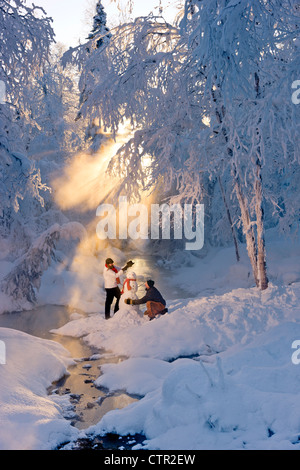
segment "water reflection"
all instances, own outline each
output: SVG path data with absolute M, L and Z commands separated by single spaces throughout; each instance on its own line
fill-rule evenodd
M 21 331 L 40 338 L 54 340 L 61 344 L 70 351 L 72 357 L 76 358 L 90 355 L 91 350 L 85 345 L 83 341 L 73 338 L 54 335 L 49 331 L 52 329 L 59 328 L 68 323 L 74 310 L 64 306 L 46 305 L 28 311 L 8 313 L 0 315 L 0 327 L 5 327 Z M 79 312 L 84 316 L 84 312 Z

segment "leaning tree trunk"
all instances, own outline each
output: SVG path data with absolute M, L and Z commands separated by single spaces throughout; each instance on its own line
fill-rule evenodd
M 248 255 L 251 263 L 254 278 L 256 286 L 260 287 L 258 272 L 257 252 L 257 248 L 253 226 L 250 215 L 246 200 L 244 196 L 238 179 L 235 173 L 235 189 L 241 212 L 241 216 L 242 222 L 243 232 L 245 236 Z

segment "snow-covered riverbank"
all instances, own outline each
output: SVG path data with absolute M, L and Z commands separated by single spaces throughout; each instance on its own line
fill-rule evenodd
M 292 286 L 280 287 L 271 286 L 267 292 L 261 293 L 254 289 L 237 289 L 222 295 L 176 302 L 171 307 L 171 312 L 155 321 L 126 324 L 117 314 L 109 323 L 96 315 L 70 322 L 58 331 L 62 334 L 78 336 L 83 335 L 86 341 L 94 346 L 101 344 L 115 353 L 127 355 L 131 358 L 118 364 L 108 364 L 101 367 L 102 373 L 95 382 L 97 386 L 106 386 L 110 391 L 121 390 L 143 396 L 141 400 L 123 409 L 110 411 L 98 424 L 87 431 L 87 436 L 115 432 L 122 435 L 142 433 L 148 438 L 142 448 L 155 449 L 238 449 L 247 448 L 254 449 L 271 448 L 290 449 L 300 447 L 300 411 L 298 405 L 300 385 L 300 367 L 292 362 L 292 343 L 300 337 L 300 282 Z M 194 358 L 175 358 L 194 355 Z
M 169 313 L 151 322 L 142 316 L 122 315 L 120 311 L 109 321 L 105 322 L 102 307 L 85 315 L 79 312 L 52 332 L 63 337 L 80 338 L 95 349 L 104 348 L 116 355 L 125 355 L 128 359 L 116 364 L 103 364 L 94 384 L 112 391 L 121 391 L 141 396 L 140 400 L 120 410 L 110 411 L 94 426 L 78 431 L 63 416 L 67 398 L 47 396 L 47 387 L 65 373 L 71 359 L 63 348 L 54 343 L 4 328 L 0 328 L 0 339 L 7 343 L 7 365 L 0 365 L 1 381 L 5 386 L 1 391 L 1 421 L 7 423 L 8 432 L 0 437 L 1 447 L 38 448 L 53 448 L 65 442 L 70 449 L 78 437 L 92 437 L 110 432 L 121 434 L 145 434 L 146 440 L 135 448 L 158 449 L 298 449 L 300 445 L 300 412 L 298 404 L 300 385 L 300 366 L 291 360 L 298 351 L 292 348 L 293 341 L 300 340 L 300 300 L 299 245 L 275 242 L 270 244 L 269 257 L 270 287 L 263 293 L 250 285 L 246 262 L 239 265 L 225 266 L 229 249 L 219 250 L 214 255 L 214 265 L 207 264 L 208 260 L 196 260 L 193 266 L 181 269 L 178 284 L 182 289 L 187 281 L 192 289 L 204 282 L 195 298 L 168 299 Z M 207 296 L 208 282 L 216 290 Z M 174 280 L 177 273 L 173 273 L 171 287 L 175 287 Z M 55 295 L 55 288 L 53 284 L 50 291 Z M 219 277 L 216 267 L 219 260 Z
M 0 431 L 0 449 L 4 450 L 51 449 L 55 448 L 58 442 L 75 438 L 79 432 L 62 416 L 62 410 L 69 406 L 68 397 L 48 396 L 47 389 L 53 381 L 57 380 L 67 373 L 67 368 L 74 363 L 67 350 L 56 342 L 35 337 L 22 332 L 6 328 L 0 328 L 0 338 L 6 345 L 6 364 L 0 365 L 0 420 L 1 424 Z

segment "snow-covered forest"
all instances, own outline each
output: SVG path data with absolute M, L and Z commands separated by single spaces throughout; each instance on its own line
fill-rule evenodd
M 6 428 L 0 430 L 0 449 L 74 447 L 78 439 L 114 433 L 121 436 L 143 434 L 144 440 L 134 449 L 285 449 L 300 448 L 300 416 L 297 402 L 300 386 L 297 348 L 300 344 L 300 248 L 299 241 L 300 201 L 300 6 L 299 0 L 199 0 L 157 1 L 150 15 L 134 17 L 134 1 L 94 1 L 89 33 L 84 41 L 69 48 L 56 40 L 53 22 L 45 9 L 26 0 L 0 0 L 0 343 L 6 346 L 6 359 L 0 367 L 0 417 Z M 50 337 L 79 338 L 95 352 L 123 357 L 118 364 L 109 363 L 101 366 L 93 386 L 112 390 L 124 390 L 140 399 L 120 410 L 109 410 L 103 417 L 80 431 L 65 416 L 70 410 L 69 397 L 46 392 L 52 383 L 67 374 L 77 360 L 63 346 L 7 326 L 6 319 L 52 305 L 69 309 L 69 321 L 51 326 Z M 155 205 L 204 207 L 204 246 L 198 250 L 185 250 L 185 237 L 175 236 L 164 239 L 140 232 L 136 239 L 124 236 L 102 239 L 98 237 L 99 206 L 104 203 L 119 209 L 119 225 L 129 217 L 119 205 L 120 197 L 149 209 Z M 143 295 L 143 282 L 151 278 L 167 300 L 168 313 L 151 321 L 124 303 L 108 323 L 104 318 L 105 293 L 102 267 L 109 256 L 120 267 L 133 258 L 139 298 Z M 109 4 L 116 6 L 120 17 L 109 18 Z M 28 408 L 27 419 L 22 417 L 21 405 Z M 175 220 L 170 233 L 176 233 Z M 167 14 L 172 6 L 172 21 Z

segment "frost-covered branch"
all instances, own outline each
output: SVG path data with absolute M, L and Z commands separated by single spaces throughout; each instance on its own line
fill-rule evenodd
M 54 32 L 51 26 L 51 19 L 46 17 L 43 9 L 35 6 L 28 6 L 24 0 L 2 0 L 0 12 L 0 80 L 4 81 L 6 90 L 6 102 L 0 105 L 0 227 L 10 225 L 12 214 L 19 211 L 21 201 L 33 204 L 37 201 L 43 206 L 43 191 L 50 190 L 41 180 L 40 172 L 28 158 L 25 139 L 23 138 L 24 112 L 24 90 L 35 74 L 40 74 L 48 60 L 50 46 L 54 40 Z
M 44 64 L 48 59 L 51 44 L 54 40 L 54 32 L 51 26 L 51 19 L 45 16 L 45 12 L 41 7 L 35 6 L 28 6 L 24 0 L 1 0 L 0 17 L 0 79 L 4 80 L 7 86 L 7 91 L 15 105 L 22 96 L 18 91 L 20 87 L 25 85 L 34 71 L 41 70 Z
M 137 199 L 141 190 L 159 186 L 162 196 L 175 198 L 180 202 L 192 202 L 206 200 L 208 208 L 215 196 L 215 183 L 220 176 L 225 183 L 224 191 L 231 196 L 231 203 L 234 207 L 235 217 L 240 219 L 252 264 L 256 284 L 261 287 L 267 284 L 258 270 L 258 262 L 262 268 L 265 255 L 263 241 L 265 205 L 274 199 L 279 186 L 278 200 L 286 194 L 286 187 L 291 184 L 296 185 L 296 167 L 299 163 L 299 108 L 292 104 L 290 87 L 299 63 L 299 52 L 296 40 L 299 35 L 299 13 L 289 1 L 236 1 L 186 0 L 184 16 L 179 27 L 169 25 L 159 17 L 139 18 L 116 29 L 105 47 L 92 50 L 84 62 L 80 85 L 84 97 L 80 111 L 81 115 L 92 121 L 97 119 L 100 127 L 116 136 L 121 124 L 128 125 L 132 131 L 129 139 L 111 160 L 108 170 L 119 177 L 120 183 L 114 194 L 119 195 L 123 191 Z M 274 178 L 278 183 L 276 188 L 271 186 Z M 282 174 L 285 182 L 280 181 Z

